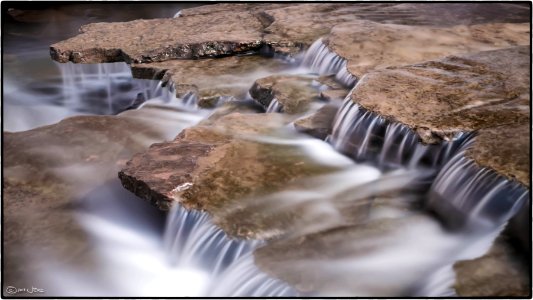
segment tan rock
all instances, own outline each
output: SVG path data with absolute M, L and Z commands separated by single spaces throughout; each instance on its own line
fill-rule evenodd
M 190 59 L 221 56 L 258 50 L 262 44 L 261 32 L 263 27 L 260 21 L 250 13 L 244 12 L 217 12 L 206 15 L 165 19 L 137 20 L 129 22 L 115 23 L 95 23 L 83 26 L 80 30 L 80 35 L 52 45 L 50 49 L 52 58 L 60 62 L 92 63 L 124 61 L 128 63 L 132 63 L 161 61 L 180 58 Z
M 292 54 L 295 49 L 301 49 L 322 36 L 328 34 L 333 26 L 357 20 L 367 20 L 385 23 L 419 25 L 445 25 L 472 24 L 492 22 L 527 22 L 529 18 L 529 11 L 527 7 L 511 4 L 391 4 L 360 3 L 356 4 L 333 3 L 309 4 L 239 4 L 234 3 L 203 6 L 181 10 L 181 17 L 170 19 L 139 20 L 121 23 L 100 23 L 90 24 L 82 27 L 78 36 L 52 45 L 51 50 L 52 59 L 62 62 L 93 63 L 123 61 L 130 63 L 163 61 L 179 58 L 191 59 L 258 51 L 261 46 L 268 45 L 276 52 Z
M 454 56 L 412 65 L 393 67 L 370 73 L 363 77 L 353 92 L 352 98 L 364 108 L 392 120 L 407 125 L 418 133 L 423 142 L 430 143 L 448 139 L 459 132 L 472 131 L 487 127 L 492 127 L 505 124 L 529 122 L 529 69 L 528 64 L 530 51 L 528 46 L 523 46 L 491 51 L 487 51 L 461 56 Z
M 256 80 L 252 87 L 250 89 L 250 95 L 266 109 L 274 98 L 281 104 L 283 112 L 290 114 L 295 114 L 307 111 L 314 100 L 318 100 L 318 88 L 313 86 L 314 77 L 309 76 L 287 75 L 275 75 Z
M 504 236 L 500 236 L 494 243 L 490 250 L 484 255 L 476 259 L 457 262 L 453 265 L 456 276 L 455 289 L 459 297 L 529 297 L 531 293 L 530 281 L 531 281 L 526 260 L 520 259 L 520 255 L 513 249 Z
M 531 140 L 531 127 L 528 121 L 521 123 L 480 129 L 477 133 L 474 145 L 466 151 L 466 156 L 475 160 L 478 165 L 491 169 L 511 180 L 514 180 L 529 188 L 530 184 L 531 175 L 529 166 L 531 165 L 531 154 L 528 150 Z
M 520 45 L 529 45 L 529 23 L 495 23 L 466 26 L 462 25 L 450 27 L 439 27 L 415 26 L 392 24 L 383 24 L 365 21 L 356 21 L 344 23 L 333 28 L 326 41 L 330 49 L 348 61 L 347 67 L 349 72 L 359 78 L 370 71 L 390 66 L 396 66 L 421 62 L 451 55 L 497 49 Z
M 299 131 L 310 135 L 323 140 L 329 135 L 332 131 L 333 122 L 339 106 L 332 104 L 326 104 L 314 113 L 309 116 L 301 118 L 295 121 L 294 124 L 295 129 Z
M 209 119 L 197 126 L 186 129 L 172 142 L 151 145 L 149 151 L 134 156 L 119 174 L 124 187 L 164 210 L 176 200 L 187 208 L 204 210 L 215 217 L 215 222 L 231 235 L 243 238 L 253 238 L 262 230 L 266 230 L 275 225 L 271 223 L 262 227 L 242 225 L 237 227 L 235 219 L 224 218 L 226 210 L 245 197 L 254 197 L 276 190 L 299 178 L 331 172 L 337 168 L 314 161 L 299 146 L 264 143 L 254 139 L 263 134 L 272 134 L 289 122 L 280 114 L 252 114 L 232 113 L 225 116 Z

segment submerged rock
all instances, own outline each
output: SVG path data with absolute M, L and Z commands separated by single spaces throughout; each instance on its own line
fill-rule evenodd
M 430 272 L 446 254 L 430 252 L 442 242 L 438 226 L 428 217 L 418 214 L 397 218 L 383 218 L 335 228 L 325 231 L 291 239 L 283 239 L 272 241 L 255 251 L 255 262 L 262 270 L 287 282 L 299 290 L 317 295 L 340 296 L 382 297 L 387 296 L 411 296 L 415 286 L 422 283 Z M 420 234 L 433 237 L 431 242 L 420 239 Z
M 478 258 L 472 260 L 460 261 L 454 264 L 454 270 L 456 274 L 456 282 L 454 287 L 458 296 L 463 297 L 527 297 L 531 293 L 529 269 L 526 261 L 520 258 L 520 254 L 515 251 L 511 246 L 504 235 L 496 239 L 490 250 L 484 255 Z
M 18 287 L 25 287 L 30 282 L 37 287 L 45 289 L 45 295 L 54 296 L 54 287 L 48 288 L 43 280 L 45 273 L 80 269 L 89 274 L 97 274 L 100 261 L 92 252 L 94 243 L 79 222 L 78 213 L 86 211 L 88 205 L 80 200 L 95 191 L 105 190 L 107 182 L 116 181 L 116 173 L 134 153 L 144 150 L 153 142 L 173 136 L 179 123 L 175 114 L 170 116 L 160 109 L 146 107 L 120 116 L 79 116 L 66 119 L 56 124 L 41 127 L 26 131 L 13 133 L 3 132 L 4 161 L 3 170 L 4 249 L 3 253 L 5 260 L 3 279 L 6 284 Z
M 334 104 L 326 104 L 314 113 L 309 116 L 301 118 L 295 121 L 294 124 L 295 129 L 299 131 L 310 135 L 323 140 L 332 132 L 333 122 L 339 106 Z
M 310 76 L 286 75 L 276 75 L 256 80 L 255 82 L 249 91 L 251 96 L 266 109 L 270 106 L 273 99 L 276 99 L 281 106 L 283 111 L 288 114 L 296 114 L 306 112 L 310 107 L 310 105 L 313 101 L 318 100 L 318 88 L 313 86 L 314 77 Z

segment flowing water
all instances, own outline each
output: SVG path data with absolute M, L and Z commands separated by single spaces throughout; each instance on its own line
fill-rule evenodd
M 517 213 L 529 197 L 528 191 L 485 170 L 478 169 L 463 154 L 476 138 L 470 134 L 460 134 L 443 144 L 429 146 L 420 144 L 414 132 L 405 126 L 387 120 L 361 108 L 347 95 L 334 120 L 333 132 L 325 142 L 300 135 L 286 127 L 283 134 L 242 137 L 273 145 L 287 145 L 304 149 L 309 159 L 338 167 L 338 171 L 325 175 L 305 178 L 271 194 L 237 200 L 239 208 L 262 213 L 249 216 L 267 219 L 288 211 L 305 210 L 298 222 L 284 228 L 275 228 L 262 234 L 262 240 L 236 240 L 226 235 L 205 212 L 189 211 L 178 205 L 173 205 L 162 225 L 160 213 L 122 188 L 117 179 L 100 186 L 91 186 L 94 192 L 82 196 L 78 220 L 94 241 L 100 269 L 86 272 L 75 266 L 57 266 L 51 263 L 46 273 L 38 274 L 47 281 L 51 295 L 92 296 L 351 296 L 453 296 L 454 273 L 451 266 L 458 260 L 475 258 L 485 253 L 506 222 Z M 8 54 L 6 69 L 14 72 L 4 78 L 4 131 L 21 131 L 56 122 L 69 116 L 84 114 L 114 115 L 136 109 L 147 114 L 140 119 L 156 124 L 168 139 L 210 115 L 211 111 L 197 108 L 198 96 L 191 94 L 176 99 L 174 87 L 162 87 L 161 82 L 133 79 L 129 66 L 123 63 L 84 65 L 48 63 L 39 60 L 51 60 L 40 51 L 33 50 L 23 55 Z M 344 237 L 330 241 L 339 248 L 336 258 L 320 260 L 303 257 L 287 261 L 282 271 L 305 274 L 319 273 L 323 284 L 311 292 L 299 292 L 288 284 L 261 271 L 254 261 L 254 250 L 268 247 L 269 241 L 282 242 L 344 226 L 369 226 L 381 222 L 398 222 L 397 228 L 378 236 L 370 235 L 351 240 Z M 295 62 L 287 62 L 287 74 L 334 74 L 337 81 L 348 88 L 354 88 L 358 80 L 347 71 L 347 61 L 332 52 L 319 39 Z M 17 69 L 30 70 L 23 57 L 31 57 L 46 67 L 42 73 L 17 78 Z M 369 211 L 369 218 L 360 225 L 344 213 L 355 204 Z M 235 78 L 235 85 L 251 82 L 270 73 L 259 69 L 252 78 Z M 80 181 L 98 174 L 83 172 L 74 170 L 61 176 L 79 176 Z M 281 104 L 275 98 L 266 109 L 267 113 L 282 112 Z M 387 205 L 377 206 L 373 203 L 387 195 Z M 248 99 L 220 98 L 217 104 Z M 362 245 L 370 245 L 374 251 L 360 252 Z M 428 214 L 426 208 L 436 211 L 439 219 Z M 182 13 L 171 11 L 167 17 L 180 17 Z M 158 140 L 148 136 L 146 146 Z M 229 207 L 226 218 L 237 210 Z
M 410 168 L 420 167 L 437 168 L 450 159 L 457 149 L 465 140 L 469 139 L 472 135 L 460 133 L 450 141 L 439 145 L 424 145 L 419 142 L 416 133 L 403 124 L 391 122 L 380 116 L 368 111 L 361 107 L 352 100 L 349 94 L 344 101 L 335 118 L 333 132 L 327 139 L 337 150 L 351 157 L 357 161 L 372 161 L 383 168 L 396 168 L 403 166 Z

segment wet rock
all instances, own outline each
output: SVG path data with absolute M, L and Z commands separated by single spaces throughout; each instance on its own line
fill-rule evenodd
M 182 9 L 180 15 L 183 17 L 206 14 L 209 14 L 217 12 L 247 12 L 256 13 L 269 9 L 281 8 L 289 6 L 296 5 L 289 3 L 217 3 L 217 4 L 197 6 L 192 8 Z
M 80 27 L 80 35 L 52 45 L 50 51 L 52 58 L 60 62 L 94 63 L 124 61 L 128 63 L 151 62 L 175 59 L 189 59 L 211 57 L 256 51 L 261 47 L 262 43 L 261 33 L 263 26 L 257 18 L 248 12 L 217 12 L 206 15 L 198 15 L 167 19 L 138 20 L 120 23 L 94 23 Z
M 531 265 L 531 235 L 529 230 L 531 223 L 531 214 L 529 209 L 531 206 L 531 202 L 527 201 L 519 212 L 509 221 L 506 231 L 510 237 L 512 242 L 515 246 L 515 248 L 520 249 L 522 254 L 526 256 L 526 260 L 528 260 Z
M 176 89 L 176 97 L 182 97 L 190 93 L 197 94 L 200 99 L 205 98 L 205 99 L 224 96 L 244 96 L 249 88 L 253 83 L 254 79 L 260 76 L 256 71 L 261 68 L 264 72 L 279 72 L 288 66 L 280 60 L 272 59 L 254 55 L 248 55 L 246 56 L 235 56 L 216 59 L 188 60 L 173 60 L 162 62 L 139 64 L 132 64 L 132 73 L 133 77 L 143 79 L 151 79 L 162 80 L 165 85 L 173 83 Z
M 529 58 L 529 46 L 522 46 L 459 56 L 453 56 L 412 65 L 388 68 L 370 73 L 363 77 L 352 93 L 352 98 L 364 108 L 394 121 L 403 123 L 417 132 L 424 143 L 432 143 L 449 139 L 457 133 L 512 123 L 517 124 L 529 121 L 529 69 L 527 65 Z
M 296 146 L 266 143 L 256 139 L 262 134 L 273 134 L 289 122 L 280 114 L 253 114 L 231 113 L 231 114 L 206 120 L 198 125 L 182 131 L 174 141 L 152 145 L 149 150 L 133 157 L 119 174 L 121 180 L 125 188 L 165 210 L 176 200 L 187 208 L 204 210 L 215 216 L 220 215 L 237 200 L 247 197 L 255 196 L 278 189 L 301 177 L 320 174 L 336 169 L 314 161 L 300 148 Z M 254 232 L 234 226 L 234 222 L 219 217 L 218 224 L 230 235 L 249 238 L 254 236 Z
M 480 166 L 487 167 L 508 178 L 519 182 L 526 187 L 530 187 L 530 180 L 531 176 L 530 172 L 531 158 L 528 148 L 530 144 L 530 133 L 531 128 L 528 121 L 525 120 L 521 123 L 480 129 L 477 133 L 474 145 L 466 151 L 466 156 L 475 160 Z M 511 119 L 508 121 L 515 121 Z
M 352 98 L 363 107 L 397 122 L 405 124 L 413 129 L 424 143 L 432 143 L 448 140 L 459 132 L 479 131 L 479 139 L 467 155 L 472 158 L 482 167 L 487 167 L 507 177 L 529 186 L 529 154 L 526 150 L 530 140 L 523 138 L 527 135 L 530 118 L 529 79 L 530 73 L 528 65 L 530 51 L 528 45 L 461 56 L 453 56 L 437 60 L 401 67 L 392 67 L 370 73 L 364 77 L 352 94 Z
M 174 131 L 178 123 L 162 114 L 156 114 L 154 109 L 142 109 L 130 112 L 125 116 L 83 116 L 69 118 L 55 124 L 17 133 L 3 132 L 4 161 L 3 170 L 3 217 L 4 249 L 3 253 L 5 260 L 3 281 L 10 286 L 25 287 L 30 282 L 36 287 L 45 289 L 45 295 L 53 295 L 54 291 L 42 282 L 43 274 L 53 268 L 73 270 L 79 268 L 86 272 L 98 272 L 99 259 L 92 255 L 94 245 L 80 224 L 76 213 L 80 212 L 80 198 L 111 180 L 116 181 L 116 173 L 134 153 L 144 150 L 152 142 L 173 136 L 175 132 L 168 132 L 169 126 Z
M 406 260 L 402 264 L 390 263 L 374 263 L 379 259 L 386 259 L 379 253 L 387 253 L 386 248 L 393 252 L 405 250 L 410 247 L 417 248 L 419 252 L 430 251 L 424 243 L 418 241 L 405 242 L 410 236 L 439 230 L 437 225 L 428 218 L 421 215 L 412 215 L 408 217 L 394 218 L 384 218 L 361 223 L 337 227 L 329 230 L 290 239 L 281 239 L 272 241 L 254 252 L 256 264 L 264 271 L 271 275 L 287 282 L 300 291 L 319 295 L 338 296 L 351 296 L 355 295 L 365 297 L 408 296 L 413 283 L 421 282 L 433 266 L 427 262 L 415 264 Z
M 283 112 L 290 114 L 295 114 L 307 111 L 313 101 L 318 100 L 318 90 L 313 85 L 314 78 L 310 76 L 284 75 L 275 75 L 256 80 L 249 92 L 252 97 L 266 109 L 267 109 L 274 97 L 281 104 Z
M 346 96 L 348 92 L 343 85 L 338 82 L 334 75 L 327 75 L 325 76 L 319 76 L 316 80 L 316 84 L 320 84 L 321 85 L 319 89 L 322 90 L 332 90 L 337 91 L 342 90 L 340 91 L 345 91 Z
M 362 19 L 384 23 L 422 25 L 444 25 L 473 24 L 491 22 L 528 22 L 529 12 L 527 7 L 509 4 L 448 4 L 444 5 L 412 4 L 372 4 L 368 3 L 348 4 L 341 3 L 321 4 L 225 4 L 209 5 L 182 10 L 180 18 L 166 19 L 140 20 L 121 23 L 98 23 L 82 26 L 79 36 L 51 45 L 51 55 L 53 59 L 63 62 L 91 63 L 125 61 L 129 63 L 161 61 L 182 58 L 186 59 L 230 55 L 252 51 L 257 51 L 266 44 L 278 53 L 294 53 L 294 49 L 302 49 L 320 37 L 329 33 L 333 26 Z
M 329 90 L 329 89 L 321 92 L 319 97 L 324 100 L 330 102 L 342 102 L 343 99 L 348 95 L 350 91 L 348 90 L 341 89 L 333 90 Z
M 347 70 L 358 78 L 371 71 L 386 67 L 417 63 L 450 55 L 496 49 L 529 44 L 529 23 L 495 23 L 465 26 L 441 27 L 413 26 L 392 24 L 384 24 L 365 21 L 357 21 L 340 24 L 332 29 L 325 42 L 333 52 L 348 60 Z M 439 20 L 443 18 L 435 18 Z
M 457 262 L 453 267 L 456 274 L 455 289 L 459 297 L 527 297 L 531 294 L 529 268 L 527 262 L 521 259 L 519 254 L 509 244 L 505 235 L 501 235 L 494 243 L 488 253 L 476 259 Z
M 351 33 L 357 36 L 358 29 L 350 21 L 364 20 L 387 24 L 420 25 L 446 26 L 501 22 L 529 22 L 529 8 L 520 6 L 500 4 L 433 4 L 423 4 L 363 3 L 352 4 L 334 3 L 305 4 L 267 10 L 263 12 L 273 21 L 265 30 L 266 34 L 264 38 L 268 44 L 293 45 L 297 43 L 304 45 L 309 45 L 317 39 L 329 33 L 334 26 L 342 24 L 352 29 Z M 383 34 L 365 32 L 360 39 L 365 39 L 367 34 L 370 39 L 375 38 L 379 39 Z M 347 43 L 356 49 L 360 50 L 365 48 L 358 48 L 360 43 Z M 390 42 L 390 39 L 385 39 L 384 42 Z M 370 50 L 368 54 L 372 55 Z
M 309 116 L 295 120 L 294 125 L 295 129 L 299 131 L 310 135 L 317 138 L 324 140 L 332 131 L 333 121 L 339 107 L 338 105 L 326 104 L 321 108 L 314 113 Z

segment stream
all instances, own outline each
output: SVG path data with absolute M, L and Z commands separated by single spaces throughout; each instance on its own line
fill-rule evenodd
M 50 296 L 128 297 L 201 296 L 250 296 L 265 297 L 383 295 L 433 297 L 455 296 L 453 263 L 485 254 L 507 222 L 529 198 L 529 194 L 508 182 L 479 173 L 463 160 L 465 148 L 476 138 L 469 134 L 459 134 L 450 142 L 432 146 L 420 145 L 412 130 L 365 111 L 348 97 L 339 103 L 332 134 L 324 141 L 299 133 L 290 124 L 273 133 L 241 137 L 255 142 L 301 149 L 308 160 L 337 170 L 324 175 L 309 176 L 269 194 L 240 199 L 241 207 L 229 207 L 224 217 L 229 218 L 243 209 L 263 212 L 254 221 L 302 209 L 306 212 L 280 236 L 276 228 L 262 233 L 261 240 L 240 240 L 231 238 L 218 227 L 206 212 L 188 210 L 177 203 L 165 214 L 123 188 L 118 178 L 99 182 L 92 179 L 115 171 L 114 166 L 104 167 L 91 163 L 52 170 L 60 177 L 79 183 L 79 194 L 73 197 L 75 218 L 93 245 L 90 251 L 96 267 L 84 268 L 84 256 L 75 257 L 67 264 L 56 264 L 53 256 L 40 271 L 32 275 Z M 81 24 L 179 16 L 178 11 L 194 5 L 170 3 L 165 9 L 162 5 L 148 6 L 142 9 L 135 7 L 119 12 L 91 4 L 80 4 L 43 8 L 33 14 L 22 15 L 13 9 L 5 27 L 3 117 L 4 131 L 21 132 L 53 124 L 73 116 L 113 116 L 133 118 L 157 128 L 157 134 L 134 136 L 146 147 L 153 143 L 171 140 L 184 129 L 193 126 L 215 114 L 226 100 L 220 99 L 216 108 L 198 108 L 198 99 L 176 97 L 172 85 L 163 86 L 158 80 L 133 79 L 129 65 L 122 63 L 85 65 L 53 62 L 47 50 L 51 43 L 73 36 Z M 302 291 L 264 272 L 254 262 L 254 251 L 273 240 L 280 243 L 345 226 L 348 221 L 343 211 L 349 203 L 360 203 L 369 210 L 369 222 L 376 224 L 397 224 L 382 234 L 363 233 L 353 240 L 340 236 L 333 236 L 331 242 L 341 245 L 335 258 L 296 257 L 284 266 L 288 272 L 314 273 L 325 282 L 314 290 Z M 346 61 L 330 52 L 319 39 L 307 50 L 292 60 L 274 57 L 279 67 L 277 72 L 260 68 L 249 74 L 231 79 L 244 95 L 257 79 L 271 75 L 300 75 L 312 77 L 334 74 L 336 82 L 351 90 L 358 82 L 346 70 Z M 232 100 L 263 113 L 283 113 L 283 108 L 275 98 L 266 109 L 256 104 L 249 95 Z M 323 106 L 324 102 L 315 102 L 304 115 L 311 114 Z M 460 210 L 440 206 L 442 201 L 454 203 Z M 437 208 L 428 214 L 428 206 Z M 381 198 L 385 204 L 374 205 Z M 50 160 L 56 159 L 51 149 Z

